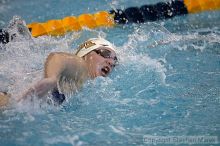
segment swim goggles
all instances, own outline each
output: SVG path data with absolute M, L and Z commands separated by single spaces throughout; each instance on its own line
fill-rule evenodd
M 98 49 L 96 50 L 92 50 L 95 52 L 99 55 L 103 57 L 104 58 L 109 58 L 114 60 L 116 65 L 118 63 L 118 59 L 115 55 L 113 58 L 112 53 L 110 50 L 104 49 Z

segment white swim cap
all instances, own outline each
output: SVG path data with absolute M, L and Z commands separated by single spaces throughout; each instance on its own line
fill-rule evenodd
M 106 47 L 112 49 L 114 51 L 115 51 L 115 47 L 108 41 L 102 38 L 92 38 L 88 40 L 79 46 L 76 53 L 77 56 L 82 57 L 94 50 L 100 47 Z

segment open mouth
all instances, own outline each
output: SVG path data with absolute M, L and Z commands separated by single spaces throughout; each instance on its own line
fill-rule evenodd
M 110 72 L 110 67 L 106 66 L 101 69 L 102 75 L 103 76 L 107 76 Z

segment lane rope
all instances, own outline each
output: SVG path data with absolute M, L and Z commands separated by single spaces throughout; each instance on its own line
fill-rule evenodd
M 92 14 L 82 14 L 78 16 L 68 16 L 62 19 L 58 20 L 50 20 L 46 22 L 38 23 L 40 22 L 34 22 L 27 25 L 33 37 L 36 37 L 44 35 L 59 36 L 71 31 L 80 31 L 84 27 L 88 28 L 93 29 L 100 27 L 113 27 L 118 24 L 137 23 L 141 23 L 149 21 L 154 21 L 171 18 L 175 16 L 188 14 L 189 13 L 197 13 L 205 11 L 216 10 L 220 10 L 220 0 L 173 0 L 169 2 L 160 2 L 156 4 L 152 5 L 144 5 L 140 7 L 130 7 L 123 10 L 119 9 L 107 11 L 100 11 L 96 13 Z

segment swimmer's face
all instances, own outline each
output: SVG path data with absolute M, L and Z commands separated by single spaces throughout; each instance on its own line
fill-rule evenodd
M 111 73 L 116 64 L 117 60 L 116 54 L 112 49 L 105 47 L 101 47 L 94 50 L 85 56 L 87 61 L 88 61 L 90 73 L 92 78 L 94 78 L 100 76 L 106 77 L 110 73 Z

